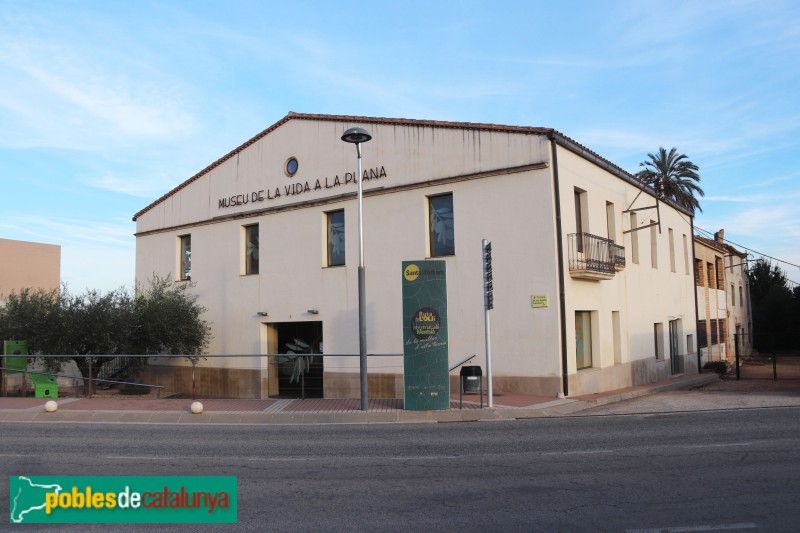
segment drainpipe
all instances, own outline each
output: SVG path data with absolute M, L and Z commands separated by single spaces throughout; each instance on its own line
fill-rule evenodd
M 551 133 L 547 135 L 551 143 L 551 153 L 553 172 L 553 178 L 555 201 L 555 208 L 557 243 L 558 269 L 559 283 L 559 298 L 561 329 L 562 375 L 562 392 L 565 397 L 569 395 L 568 359 L 567 348 L 566 315 L 565 290 L 565 282 L 563 252 L 563 240 L 561 220 L 560 195 L 558 172 L 557 151 L 557 141 L 555 133 Z
M 697 329 L 699 322 L 698 299 L 697 293 L 698 291 L 698 287 L 696 281 L 698 274 L 696 271 L 696 262 L 694 234 L 694 217 L 692 214 L 691 219 L 691 237 L 692 259 L 693 262 L 692 269 L 695 279 L 692 280 L 694 297 L 695 321 L 695 340 L 697 356 L 697 365 L 698 375 L 701 371 L 701 356 L 699 344 L 699 333 Z

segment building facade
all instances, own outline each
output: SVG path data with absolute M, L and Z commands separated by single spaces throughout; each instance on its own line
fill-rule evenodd
M 145 282 L 152 274 L 173 275 L 178 283 L 190 281 L 214 328 L 210 354 L 247 354 L 237 358 L 209 359 L 201 364 L 223 378 L 206 380 L 207 393 L 229 396 L 279 396 L 284 393 L 272 362 L 256 355 L 284 353 L 299 340 L 317 354 L 358 354 L 358 244 L 354 147 L 339 140 L 343 132 L 354 125 L 368 128 L 373 140 L 363 145 L 364 228 L 368 353 L 402 354 L 401 261 L 438 259 L 446 262 L 450 364 L 485 350 L 482 239 L 492 241 L 494 308 L 491 313 L 494 390 L 548 395 L 593 393 L 662 380 L 697 369 L 691 213 L 659 201 L 630 174 L 553 129 L 528 127 L 292 113 L 137 213 L 136 281 Z M 359 396 L 358 357 L 325 357 L 321 379 L 325 397 Z M 370 397 L 402 397 L 403 367 L 402 357 L 370 357 L 369 370 Z M 187 368 L 172 368 L 177 383 L 186 381 Z
M 739 334 L 740 355 L 749 355 L 752 351 L 752 342 L 751 331 L 752 323 L 749 284 L 746 253 L 740 251 L 724 242 L 724 230 L 720 230 L 710 239 L 700 236 L 694 236 L 695 256 L 695 276 L 698 298 L 698 330 L 700 355 L 703 363 L 710 361 L 724 361 L 733 362 L 735 358 L 736 334 Z
M 60 289 L 60 271 L 61 251 L 60 246 L 54 245 L 7 239 L 0 239 L 0 294 L 0 303 L 6 299 L 11 294 L 26 288 L 41 289 L 48 291 Z

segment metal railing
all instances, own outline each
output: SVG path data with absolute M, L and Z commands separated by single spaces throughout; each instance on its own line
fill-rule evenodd
M 609 241 L 610 253 L 615 266 L 617 270 L 623 269 L 626 266 L 625 251 L 624 247 L 613 242 Z
M 735 332 L 734 337 L 735 361 L 735 374 L 737 380 L 743 379 L 800 380 L 800 343 L 796 335 L 772 335 L 768 334 L 756 335 Z
M 568 254 L 570 271 L 587 271 L 615 275 L 616 253 L 612 256 L 612 246 L 617 246 L 609 239 L 586 233 L 574 233 L 568 235 Z M 621 255 L 624 266 L 624 248 Z

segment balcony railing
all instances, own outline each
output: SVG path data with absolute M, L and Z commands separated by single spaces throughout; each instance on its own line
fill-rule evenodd
M 624 268 L 625 264 L 624 248 L 605 238 L 586 233 L 568 234 L 569 273 L 573 278 L 597 280 L 608 280 L 613 278 L 617 270 Z
M 625 255 L 625 251 L 624 247 L 615 243 L 611 242 L 609 243 L 611 256 L 613 260 L 616 272 L 624 269 L 626 265 Z

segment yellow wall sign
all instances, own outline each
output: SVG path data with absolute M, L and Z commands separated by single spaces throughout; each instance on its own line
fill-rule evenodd
M 535 294 L 531 296 L 531 304 L 532 308 L 544 308 L 549 307 L 549 295 L 545 294 Z

